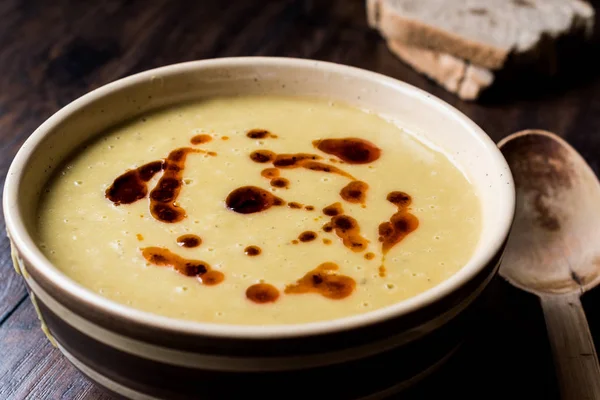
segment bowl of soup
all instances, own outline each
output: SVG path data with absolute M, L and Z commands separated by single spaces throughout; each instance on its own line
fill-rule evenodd
M 336 398 L 355 398 L 402 388 L 436 368 L 457 350 L 476 317 L 482 296 L 498 268 L 514 212 L 514 188 L 509 168 L 495 145 L 479 127 L 450 105 L 406 83 L 361 69 L 318 61 L 280 58 L 246 57 L 189 62 L 151 70 L 113 82 L 81 97 L 54 114 L 29 137 L 11 164 L 4 191 L 4 211 L 16 271 L 23 276 L 45 333 L 71 363 L 99 385 L 128 398 L 235 398 L 245 395 L 268 397 L 321 395 Z

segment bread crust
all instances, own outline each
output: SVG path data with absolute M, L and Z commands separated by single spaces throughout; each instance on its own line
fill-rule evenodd
M 465 61 L 448 54 L 437 52 L 427 49 L 409 45 L 397 40 L 388 41 L 388 46 L 391 51 L 402 60 L 419 72 L 427 76 L 451 92 L 456 94 L 461 98 L 465 100 L 473 100 L 477 99 L 482 91 L 493 83 L 494 79 L 494 73 L 487 69 L 473 65 Z

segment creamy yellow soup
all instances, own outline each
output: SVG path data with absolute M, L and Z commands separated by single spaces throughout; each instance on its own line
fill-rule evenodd
M 100 295 L 135 308 L 179 319 L 232 324 L 291 324 L 338 318 L 362 313 L 399 302 L 435 286 L 457 272 L 468 261 L 476 247 L 481 229 L 480 203 L 473 186 L 447 156 L 375 114 L 341 104 L 306 98 L 254 96 L 219 98 L 180 105 L 145 115 L 111 130 L 73 155 L 48 186 L 39 208 L 39 243 L 49 260 L 72 279 Z

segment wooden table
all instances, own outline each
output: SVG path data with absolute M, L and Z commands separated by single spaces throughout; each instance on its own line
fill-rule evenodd
M 271 1 L 249 0 L 224 1 L 130 0 L 85 1 L 53 0 L 1 0 L 0 7 L 0 173 L 3 182 L 11 160 L 26 137 L 52 113 L 89 90 L 124 76 L 151 68 L 184 61 L 227 56 L 259 55 L 300 57 L 332 61 L 376 71 L 408 82 L 439 96 L 472 118 L 496 141 L 514 131 L 526 128 L 541 128 L 554 131 L 564 137 L 582 153 L 596 173 L 600 173 L 600 72 L 600 51 L 591 52 L 576 73 L 542 84 L 500 91 L 480 104 L 463 102 L 416 73 L 389 53 L 382 39 L 366 25 L 362 0 L 289 0 Z M 441 371 L 406 394 L 409 398 L 428 398 L 435 396 L 477 398 L 557 398 L 554 372 L 540 307 L 535 298 L 517 291 L 498 279 L 481 329 Z M 21 280 L 12 269 L 8 240 L 2 236 L 0 251 L 0 399 L 54 399 L 111 398 L 76 371 L 45 338 Z M 596 339 L 600 339 L 600 291 L 585 294 L 583 301 Z

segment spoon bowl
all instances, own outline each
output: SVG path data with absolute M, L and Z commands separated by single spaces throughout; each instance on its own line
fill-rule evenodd
M 507 137 L 499 145 L 511 168 L 517 191 L 517 208 L 514 222 L 500 274 L 517 287 L 536 294 L 553 293 L 565 293 L 588 290 L 597 285 L 600 274 L 600 183 L 586 162 L 571 146 L 559 137 L 549 132 L 533 130 L 526 130 Z

